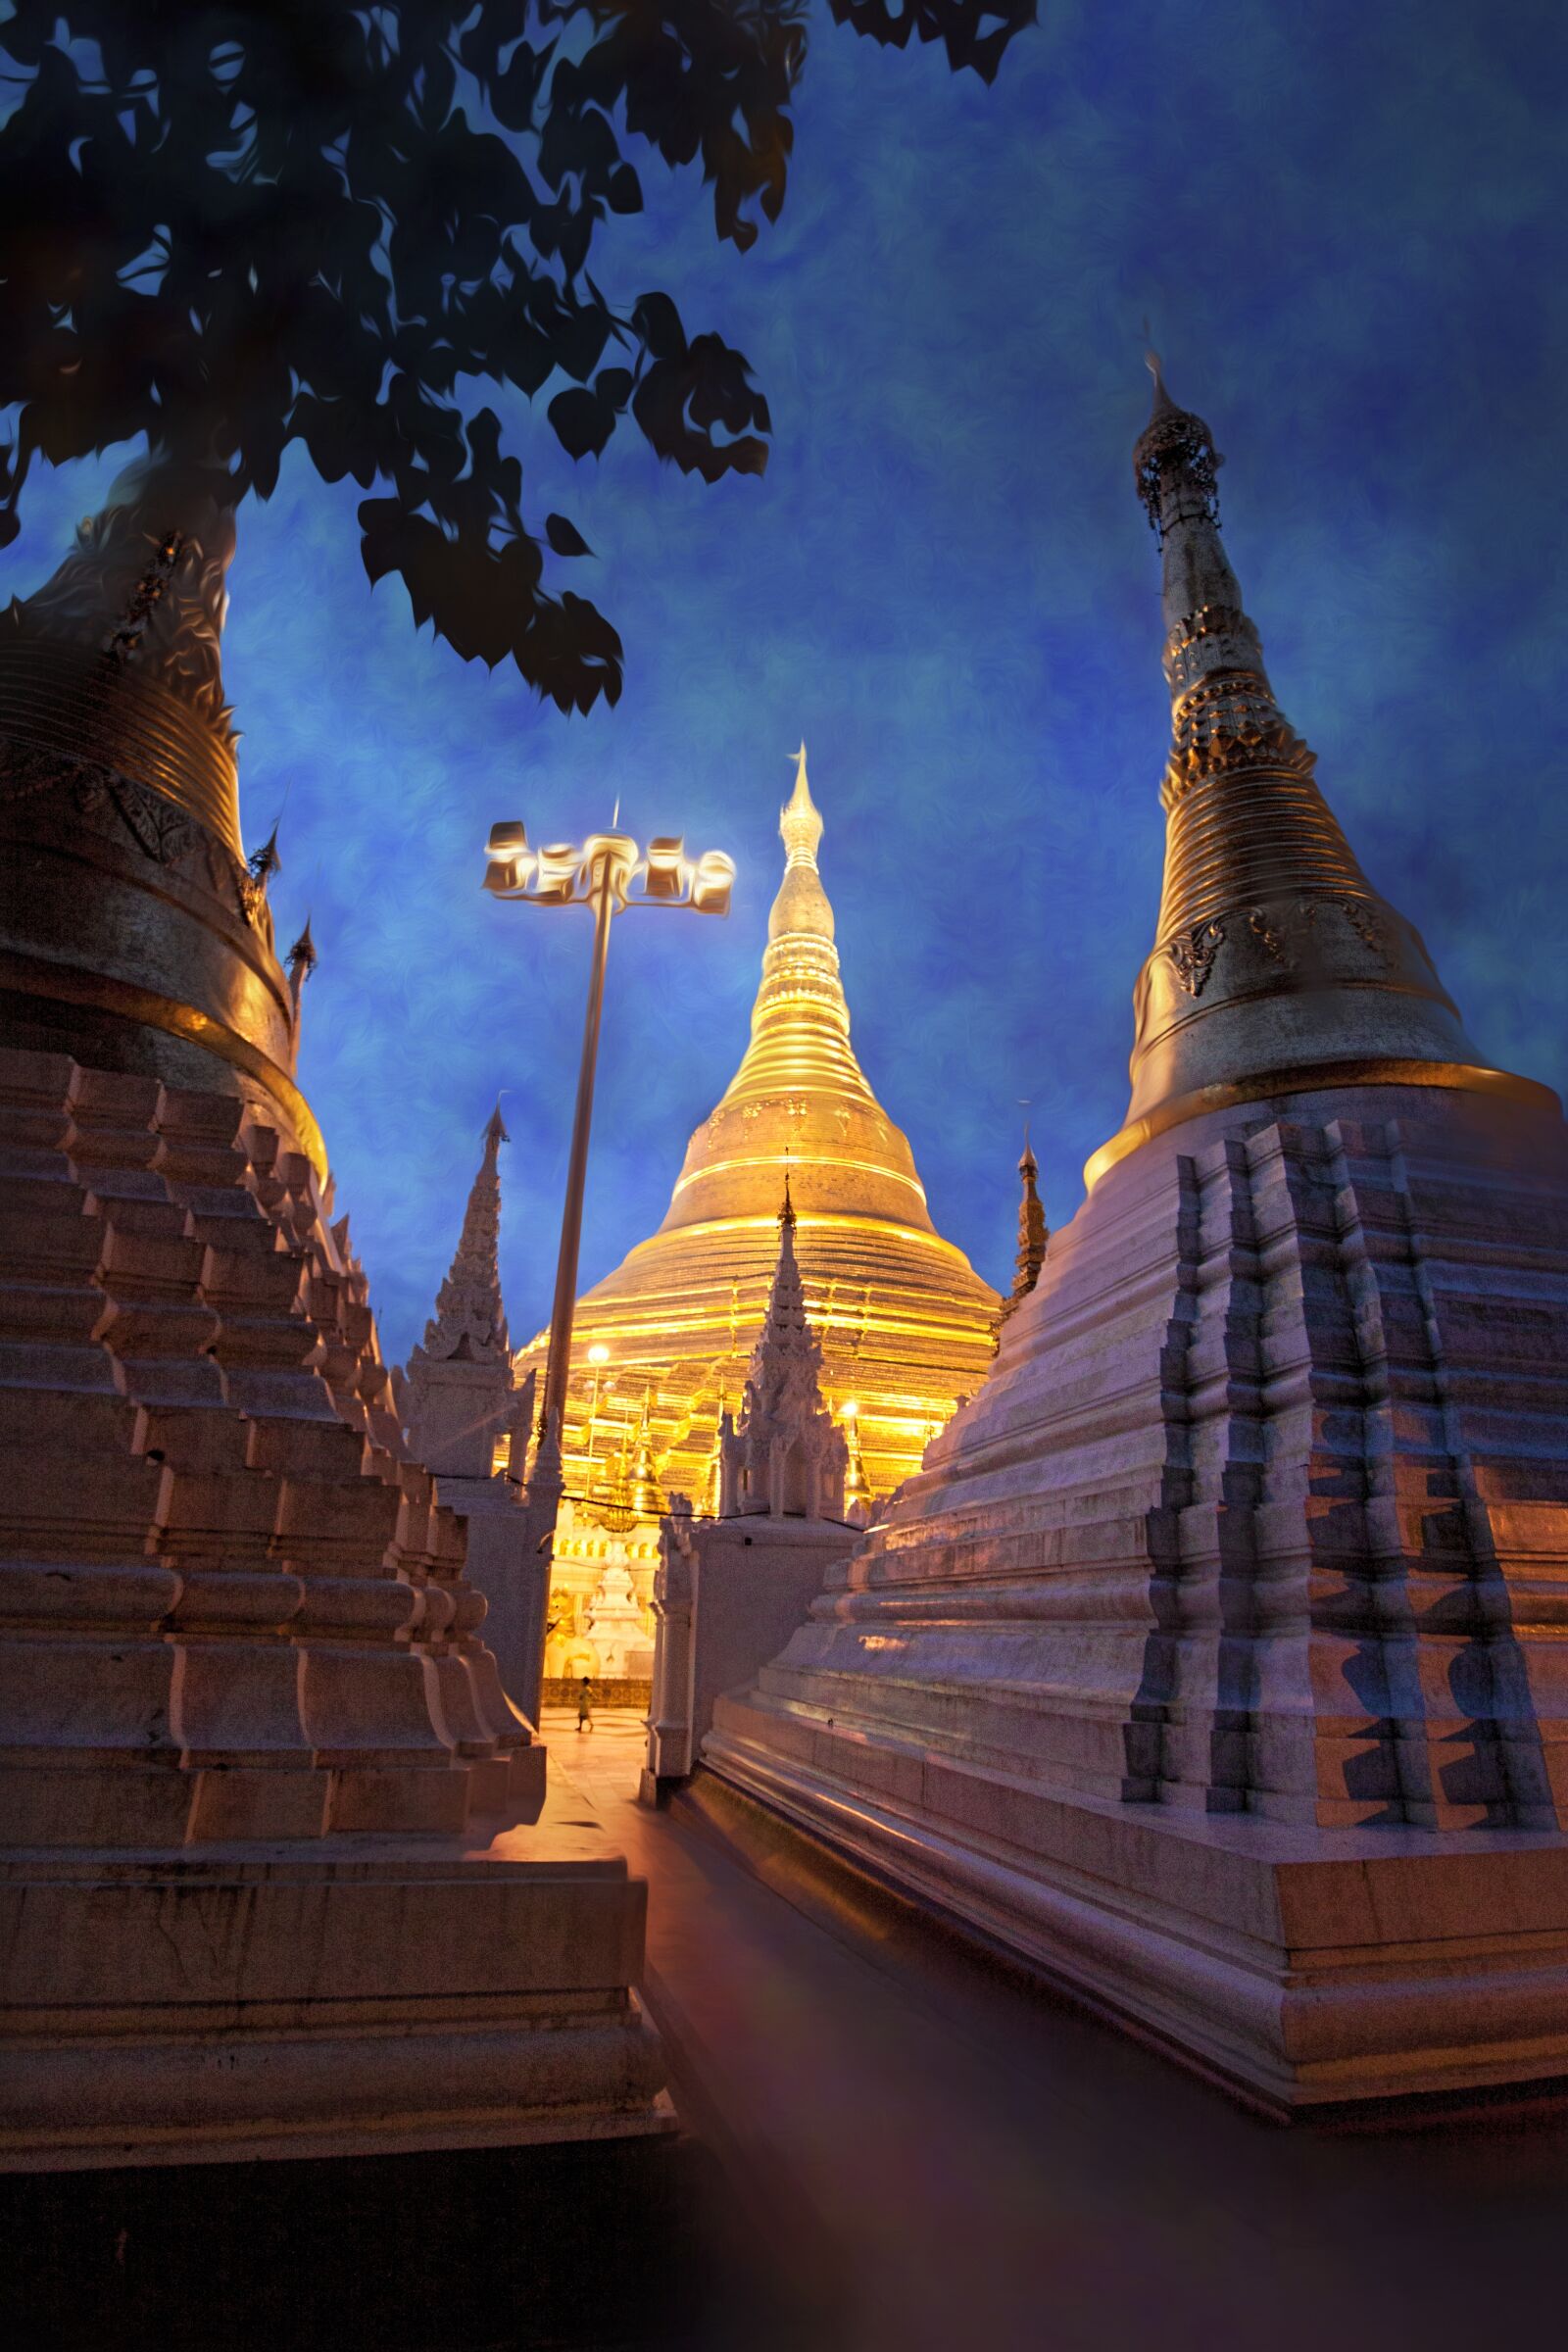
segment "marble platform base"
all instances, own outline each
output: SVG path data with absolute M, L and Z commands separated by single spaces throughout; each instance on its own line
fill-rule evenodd
M 744 1707 L 724 1699 L 688 1796 L 744 1845 L 760 1833 L 736 1819 L 736 1791 L 853 1861 L 1255 2103 L 1283 2116 L 1560 2078 L 1568 2082 L 1568 1847 L 1551 1834 L 1381 1830 L 1338 1834 L 1332 1841 L 1252 1822 L 1055 1797 L 931 1762 L 913 1767 L 852 1742 L 851 1778 L 824 1769 L 834 1735 L 816 1743 L 800 1725 L 771 1725 L 765 1748 L 746 1740 Z M 794 1772 L 781 1749 L 800 1749 Z
M 1568 2079 L 1568 1139 L 1556 1111 L 1451 1089 L 1368 1088 L 1221 1108 L 1157 1138 L 1111 1167 L 1050 1248 L 1037 1289 L 1005 1326 L 994 1372 L 749 1690 L 719 1700 L 702 1761 L 730 1784 L 1277 2112 Z
M 661 2049 L 630 1986 L 641 1961 L 647 1894 L 570 1791 L 551 1799 L 537 1825 L 501 1833 L 489 1847 L 366 1838 L 145 1857 L 125 1853 L 13 1855 L 0 1864 L 0 1946 L 6 1953 L 6 2002 L 0 2017 L 0 2172 L 391 2152 L 638 2135 L 671 2129 Z

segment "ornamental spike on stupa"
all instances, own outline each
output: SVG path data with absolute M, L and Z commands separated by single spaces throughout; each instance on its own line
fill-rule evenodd
M 874 1501 L 865 1475 L 858 1436 L 858 1407 L 848 1403 L 843 1409 L 842 1425 L 847 1448 L 847 1460 L 844 1492 L 845 1517 L 852 1525 L 863 1526 L 869 1523 L 874 1507 Z
M 318 966 L 318 955 L 313 940 L 311 917 L 308 913 L 303 929 L 291 948 L 285 960 L 292 1006 L 296 1021 L 299 1014 L 302 988 Z
M 821 1389 L 821 1350 L 809 1325 L 795 1249 L 796 1221 L 787 1176 L 778 1220 L 778 1250 L 766 1312 L 751 1362 L 741 1414 L 722 1447 L 721 1517 L 760 1512 L 839 1521 L 843 1519 L 849 1446 L 825 1406 Z
M 258 886 L 265 890 L 282 869 L 282 862 L 277 846 L 279 826 L 275 822 L 270 833 L 257 851 L 251 854 L 247 861 L 249 873 Z
M 662 1508 L 654 1462 L 651 1424 L 653 1394 L 651 1385 L 645 1392 L 634 1440 L 630 1475 L 632 1504 L 641 1518 L 657 1517 Z
M 958 1250 L 935 1231 L 907 1140 L 882 1108 L 858 1060 L 820 857 L 828 827 L 813 796 L 803 744 L 778 822 L 785 866 L 770 909 L 749 1042 L 730 1082 L 692 1137 L 662 1224 L 577 1303 L 564 1445 L 567 1493 L 583 1492 L 592 1391 L 589 1348 L 603 1344 L 619 1377 L 654 1384 L 653 1453 L 664 1489 L 703 1494 L 715 1442 L 718 1395 L 740 1396 L 754 1338 L 771 1297 L 786 1171 L 795 1219 L 793 1253 L 829 1391 L 858 1396 L 866 1474 L 874 1493 L 887 1494 L 917 1467 L 929 1433 L 981 1379 L 992 1356 L 999 1300 Z M 892 822 L 883 849 L 889 870 L 902 851 Z M 524 1351 L 524 1364 L 544 1360 L 544 1334 Z M 943 1113 L 940 1101 L 924 1106 L 933 1121 Z
M 435 1300 L 435 1315 L 426 1325 L 420 1354 L 432 1359 L 497 1363 L 507 1361 L 510 1345 L 499 1273 L 500 1180 L 498 1158 L 500 1146 L 510 1141 L 498 1102 L 483 1131 L 484 1152 L 470 1192 L 454 1259 Z
M 1200 1109 L 1269 1097 L 1289 1085 L 1384 1082 L 1444 1083 L 1440 1071 L 1474 1072 L 1481 1062 L 1416 931 L 1370 884 L 1314 779 L 1314 756 L 1280 710 L 1219 530 L 1216 449 L 1207 423 L 1173 401 L 1152 352 L 1153 406 L 1133 452 L 1135 484 L 1162 552 L 1163 667 L 1172 701 L 1172 739 L 1160 795 L 1167 818 L 1164 879 L 1154 946 L 1136 984 L 1131 1103 L 1123 1129 L 1088 1165 L 1091 1184 L 1124 1152 Z
M 1018 1245 L 1015 1275 L 1010 1295 L 1003 1303 L 1000 1317 L 1004 1325 L 1035 1289 L 1045 1258 L 1050 1233 L 1038 1190 L 1038 1165 L 1025 1129 L 1024 1149 L 1017 1167 L 1023 1189 L 1018 1217 Z

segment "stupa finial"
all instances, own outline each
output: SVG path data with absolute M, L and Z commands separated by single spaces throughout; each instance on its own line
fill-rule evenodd
M 1160 796 L 1168 817 L 1164 881 L 1154 946 L 1135 989 L 1136 1033 L 1128 1123 L 1089 1163 L 1089 1182 L 1158 1128 L 1228 1101 L 1258 1099 L 1331 1070 L 1339 1084 L 1396 1069 L 1471 1066 L 1480 1062 L 1415 931 L 1373 890 L 1314 780 L 1314 756 L 1281 711 L 1219 532 L 1215 476 L 1219 461 L 1207 423 L 1170 401 L 1156 365 L 1154 411 L 1134 447 L 1135 485 L 1161 546 L 1165 673 L 1172 700 L 1172 739 Z
M 823 830 L 823 820 L 812 800 L 808 779 L 806 747 L 803 741 L 796 756 L 797 769 L 792 796 L 780 813 L 779 831 L 787 852 L 786 872 L 799 865 L 816 866 L 816 856 Z
M 1145 362 L 1152 380 L 1152 419 L 1166 411 L 1174 410 L 1176 405 L 1172 400 L 1163 379 L 1161 356 L 1150 340 L 1146 343 Z M 1144 321 L 1146 338 L 1150 335 L 1148 318 Z

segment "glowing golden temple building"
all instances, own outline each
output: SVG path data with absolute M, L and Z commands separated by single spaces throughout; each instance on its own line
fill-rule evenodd
M 797 1212 L 796 1244 L 809 1320 L 822 1348 L 822 1394 L 851 1438 L 851 1490 L 883 1498 L 919 1464 L 925 1446 L 984 1376 L 993 1356 L 1000 1300 L 957 1249 L 935 1232 L 907 1141 L 880 1107 L 856 1058 L 834 937 L 834 916 L 817 868 L 823 821 L 810 797 L 803 747 L 793 794 L 780 818 L 786 868 L 771 913 L 749 1048 L 724 1096 L 692 1137 L 663 1223 L 577 1303 L 564 1448 L 566 1495 L 603 1498 L 612 1537 L 638 1522 L 631 1565 L 639 1591 L 653 1556 L 651 1519 L 674 1492 L 712 1508 L 719 1413 L 738 1408 L 778 1254 L 779 1211 L 787 1172 Z M 558 1568 L 567 1567 L 577 1539 L 593 1541 L 580 1506 L 558 1543 Z M 544 1372 L 545 1333 L 518 1357 L 517 1376 Z

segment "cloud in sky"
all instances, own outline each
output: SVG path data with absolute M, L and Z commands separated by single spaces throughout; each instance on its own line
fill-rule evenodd
M 1150 316 L 1173 390 L 1215 427 L 1226 535 L 1285 710 L 1320 755 L 1319 776 L 1373 879 L 1422 930 L 1484 1053 L 1562 1087 L 1568 1070 L 1560 1004 L 1568 849 L 1559 779 L 1566 606 L 1560 392 L 1568 376 L 1568 152 L 1561 137 L 1568 38 L 1555 4 L 1481 12 L 1468 0 L 1321 0 L 1310 10 L 1052 0 L 989 92 L 928 52 L 887 56 L 821 21 L 813 26 L 787 211 L 747 257 L 718 246 L 694 180 L 649 181 L 650 211 L 607 242 L 603 283 L 619 300 L 660 284 L 747 352 L 772 406 L 777 441 L 766 477 L 706 487 L 665 470 L 625 431 L 599 466 L 570 466 L 538 419 L 522 443 L 528 512 L 565 507 L 598 553 L 587 582 L 627 642 L 622 704 L 570 723 L 413 630 L 397 584 L 369 592 L 357 557 L 353 491 L 290 464 L 270 504 L 243 513 L 225 658 L 252 841 L 289 796 L 276 905 L 285 944 L 309 907 L 322 962 L 307 991 L 303 1069 L 373 1285 L 388 1354 L 407 1352 L 450 1257 L 487 1109 L 506 1088 L 504 1278 L 516 1335 L 548 1312 L 588 952 L 587 919 L 492 906 L 477 888 L 488 823 L 514 813 L 558 839 L 609 820 L 731 850 L 741 871 L 729 923 L 628 922 L 613 942 L 582 1269 L 586 1286 L 660 1221 L 687 1140 L 740 1059 L 780 857 L 774 829 L 796 743 L 807 738 L 858 1054 L 887 1109 L 909 1133 L 939 1225 L 1000 1283 L 1012 1253 L 1019 1097 L 1029 1095 L 1051 1221 L 1072 1214 L 1084 1157 L 1121 1122 L 1134 974 L 1152 940 L 1162 843 L 1155 793 L 1167 735 L 1153 545 L 1131 490 L 1130 449 L 1147 408 L 1141 322 Z M 2 575 L 6 594 L 39 579 L 109 468 L 41 478 Z

